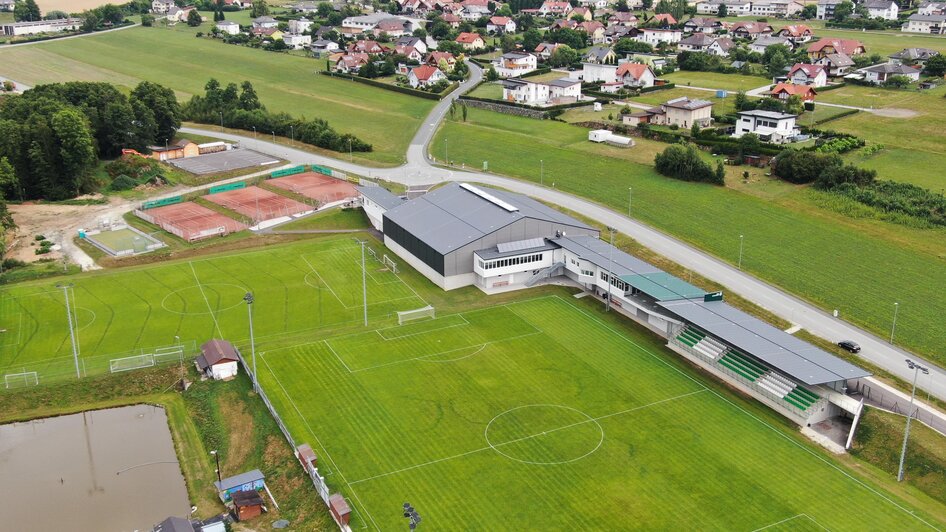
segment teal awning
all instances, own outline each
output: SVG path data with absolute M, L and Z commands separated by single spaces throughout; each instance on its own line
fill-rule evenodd
M 621 280 L 658 301 L 670 301 L 682 299 L 702 298 L 707 292 L 666 272 L 656 272 L 654 273 L 618 276 Z

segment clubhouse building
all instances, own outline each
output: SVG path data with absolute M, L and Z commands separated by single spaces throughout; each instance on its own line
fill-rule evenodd
M 608 306 L 666 339 L 669 348 L 711 374 L 750 395 L 804 428 L 837 416 L 859 419 L 863 404 L 846 393 L 857 381 L 870 373 L 724 302 L 722 292 L 709 293 L 605 242 L 595 228 L 529 197 L 501 190 L 464 183 L 450 183 L 419 197 L 405 201 L 378 187 L 360 188 L 374 226 L 383 232 L 385 246 L 444 290 L 473 285 L 488 294 L 526 288 L 543 283 L 564 284 L 581 288 Z

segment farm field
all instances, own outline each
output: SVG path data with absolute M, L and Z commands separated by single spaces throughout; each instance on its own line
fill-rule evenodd
M 346 495 L 354 506 L 353 528 L 391 530 L 404 523 L 400 505 L 409 500 L 430 527 L 441 529 L 504 529 L 512 523 L 528 523 L 530 529 L 668 529 L 679 528 L 749 530 L 765 527 L 799 530 L 878 528 L 908 530 L 925 526 L 898 503 L 835 465 L 790 432 L 748 411 L 741 403 L 710 388 L 658 354 L 662 348 L 648 334 L 603 321 L 595 302 L 550 295 L 454 314 L 441 312 L 436 319 L 327 337 L 308 344 L 260 346 L 260 381 L 296 440 L 313 445 L 328 483 Z M 357 293 L 357 285 L 333 285 L 335 293 Z
M 106 0 L 37 0 L 37 3 L 44 15 L 50 11 L 57 10 L 69 13 L 77 13 L 89 9 L 95 8 L 110 3 Z
M 853 219 L 819 207 L 803 188 L 793 187 L 791 192 L 775 198 L 758 197 L 731 189 L 677 181 L 657 175 L 650 163 L 633 159 L 636 148 L 624 149 L 595 145 L 586 140 L 587 130 L 559 123 L 526 119 L 471 109 L 466 124 L 448 120 L 433 145 L 443 145 L 443 138 L 449 138 L 451 159 L 478 168 L 487 159 L 493 172 L 539 182 L 539 152 L 544 162 L 544 184 L 595 200 L 622 212 L 627 209 L 628 187 L 633 187 L 633 216 L 734 264 L 738 258 L 740 233 L 745 235 L 744 269 L 828 309 L 837 309 L 847 319 L 878 332 L 889 331 L 894 301 L 900 302 L 897 342 L 942 362 L 946 360 L 940 351 L 938 316 L 946 314 L 946 295 L 935 289 L 946 282 L 946 270 L 942 262 L 946 247 L 943 230 L 920 230 L 872 220 Z
M 157 82 L 174 89 L 182 101 L 195 94 L 202 94 L 205 83 L 212 77 L 223 83 L 251 81 L 268 109 L 305 117 L 326 119 L 339 133 L 351 132 L 374 146 L 374 151 L 360 155 L 369 164 L 394 166 L 403 162 L 407 146 L 423 118 L 434 105 L 433 101 L 320 75 L 316 72 L 325 68 L 325 61 L 225 44 L 210 39 L 193 37 L 199 29 L 207 30 L 208 24 L 196 29 L 180 25 L 172 29 L 154 28 L 137 28 L 90 37 L 9 49 L 0 49 L 0 75 L 31 85 L 69 80 L 108 81 L 130 89 L 142 80 Z

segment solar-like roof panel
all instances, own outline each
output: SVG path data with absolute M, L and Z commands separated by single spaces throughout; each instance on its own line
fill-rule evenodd
M 545 239 L 540 237 L 541 238 L 535 238 L 498 244 L 497 248 L 500 253 L 504 253 L 521 250 L 530 249 L 541 247 L 545 244 Z

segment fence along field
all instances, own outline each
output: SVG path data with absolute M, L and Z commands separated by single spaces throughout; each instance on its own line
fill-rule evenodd
M 595 529 L 700 529 L 753 530 L 765 527 L 799 530 L 846 529 L 923 529 L 925 516 L 913 516 L 896 500 L 867 486 L 779 428 L 773 427 L 669 363 L 655 351 L 663 348 L 648 334 L 613 330 L 568 297 L 550 296 L 453 314 L 439 310 L 435 319 L 326 338 L 288 347 L 262 342 L 258 349 L 260 381 L 295 441 L 310 443 L 320 457 L 320 471 L 333 491 L 341 491 L 354 506 L 353 529 L 391 530 L 404 524 L 398 509 L 405 500 L 418 509 L 428 526 L 439 529 L 506 529 L 525 523 L 534 530 Z
M 186 344 L 185 357 L 193 356 L 197 345 L 214 337 L 237 341 L 248 337 L 247 313 L 242 298 L 248 290 L 256 295 L 254 326 L 257 339 L 311 334 L 313 330 L 362 323 L 361 275 L 353 275 L 360 267 L 360 246 L 350 238 L 333 238 L 189 261 L 181 261 L 153 267 L 82 275 L 71 278 L 70 300 L 74 313 L 81 374 L 108 373 L 111 359 L 159 353 L 161 349 Z M 14 286 L 0 292 L 0 375 L 37 371 L 40 383 L 50 378 L 75 378 L 75 373 L 64 296 L 51 280 Z M 395 311 L 422 308 L 426 303 L 369 254 L 368 258 L 369 318 L 395 321 Z

